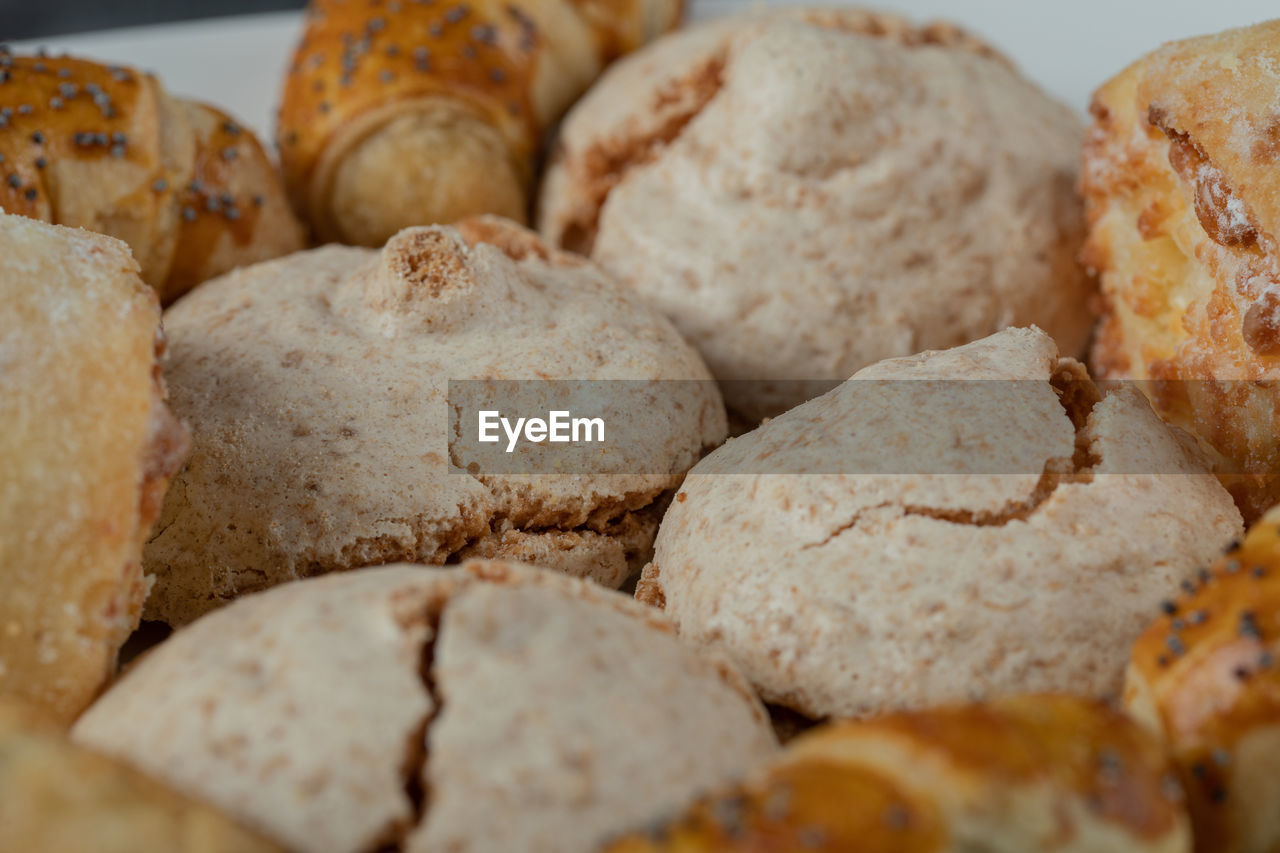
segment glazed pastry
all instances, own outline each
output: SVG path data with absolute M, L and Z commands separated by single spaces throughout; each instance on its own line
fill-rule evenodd
M 141 851 L 179 851 L 183 853 L 269 853 L 280 849 L 240 828 L 211 808 L 192 802 L 128 767 L 66 742 L 65 735 L 40 722 L 37 714 L 14 704 L 0 702 L 0 849 L 15 851 L 80 851 L 84 853 L 137 853 Z
M 136 626 L 147 587 L 140 565 L 142 544 L 158 512 L 167 481 L 182 461 L 187 435 L 165 407 L 159 360 L 164 348 L 155 293 L 142 282 L 126 245 L 108 237 L 0 213 L 0 446 L 0 695 L 15 695 L 35 705 L 47 719 L 69 724 L 114 670 L 118 649 Z
M 1083 179 L 1090 229 L 1084 260 L 1101 274 L 1105 312 L 1091 356 L 1095 372 L 1106 378 L 1142 379 L 1162 415 L 1197 433 L 1219 453 L 1218 466 L 1248 521 L 1280 500 L 1280 391 L 1280 248 L 1275 244 L 1280 222 L 1280 130 L 1274 103 L 1280 91 L 1280 20 L 1172 44 L 1140 60 L 1097 91 L 1091 109 L 1095 121 L 1086 147 Z
M 542 136 L 610 61 L 677 24 L 684 0 L 483 0 L 368 4 L 351 0 L 311 0 L 303 36 L 286 79 L 280 116 L 279 145 L 291 196 L 320 239 L 378 247 L 403 227 L 453 222 L 472 215 L 493 213 L 524 222 Z
M 154 76 L 136 70 L 64 57 L 16 56 L 0 49 L 0 207 L 12 213 L 100 232 L 127 242 L 140 266 L 143 279 L 157 290 L 166 305 L 200 282 L 240 266 L 302 249 L 302 231 L 289 209 L 278 173 L 255 136 L 215 108 L 169 96 Z
M 722 382 L 728 407 L 753 423 L 828 390 L 873 361 L 966 343 L 1011 325 L 1040 324 L 1072 355 L 1081 353 L 1093 321 L 1087 306 L 1091 287 L 1075 260 L 1084 231 L 1075 184 L 1082 127 L 1070 110 L 1047 97 L 984 44 L 949 25 L 916 26 L 897 17 L 846 9 L 770 11 L 717 20 L 664 38 L 614 66 L 567 116 L 541 193 L 539 228 L 551 241 L 590 256 L 668 315 Z
M 165 314 L 173 354 L 168 368 L 175 410 L 192 425 L 193 453 L 164 506 L 159 532 L 146 548 L 145 567 L 157 580 L 147 603 L 148 617 L 178 625 L 239 595 L 303 576 L 399 561 L 439 564 L 473 555 L 532 561 L 616 588 L 646 563 L 661 508 L 660 499 L 727 430 L 722 403 L 703 363 L 666 320 L 580 257 L 550 250 L 531 232 L 501 219 L 479 219 L 448 227 L 406 229 L 379 251 L 333 245 L 243 270 L 201 287 Z M 567 469 L 532 466 L 527 474 L 497 468 L 454 436 L 474 429 L 456 413 L 464 397 L 449 394 L 451 380 L 528 379 L 535 392 L 550 380 L 633 380 L 619 385 L 653 395 L 640 409 L 634 396 L 591 395 L 615 440 L 610 454 Z M 571 459 L 566 445 L 546 446 L 550 463 Z
M 989 853 L 1156 853 L 1188 853 L 1191 839 L 1181 791 L 1158 741 L 1123 715 L 1099 703 L 1058 695 L 1032 695 L 999 700 L 986 705 L 958 706 L 829 725 L 804 736 L 738 786 L 704 798 L 677 820 L 661 823 L 607 848 L 610 853 L 744 853 L 769 850 L 881 853 L 961 853 L 980 850 Z
M 1280 817 L 1275 807 L 1280 775 L 1280 668 L 1276 664 L 1280 640 L 1280 511 L 1271 511 L 1250 530 L 1242 545 L 1236 542 L 1214 566 L 1169 595 L 1161 615 L 1136 642 L 1126 685 L 1126 704 L 1131 714 L 1166 738 L 1187 790 L 1198 850 L 1204 853 L 1260 853 L 1280 847 Z
M 1240 515 L 1188 437 L 1165 426 L 1137 390 L 1123 386 L 1103 396 L 1078 362 L 1060 357 L 1052 340 L 1037 329 L 1012 329 L 959 348 L 874 364 L 823 397 L 796 408 L 713 452 L 690 472 L 660 526 L 653 562 L 645 569 L 636 597 L 665 608 L 689 643 L 726 652 L 767 700 L 816 718 L 853 716 L 986 698 L 1026 690 L 1119 696 L 1129 649 L 1151 608 L 1241 531 Z
M 132 762 L 194 796 L 201 796 L 296 851 L 556 851 L 591 851 L 606 837 L 680 807 L 700 791 L 726 782 L 774 753 L 776 747 L 764 711 L 741 679 L 720 660 L 699 656 L 680 642 L 660 615 L 613 592 L 550 572 L 494 562 L 474 561 L 452 570 L 397 566 L 306 580 L 243 599 L 181 630 L 134 666 L 75 726 L 74 739 Z

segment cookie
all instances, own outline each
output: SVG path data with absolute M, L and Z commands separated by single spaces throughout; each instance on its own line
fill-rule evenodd
M 1200 568 L 1241 530 L 1240 515 L 1190 438 L 1164 425 L 1138 390 L 1122 386 L 1103 395 L 1076 361 L 1060 357 L 1051 338 L 1037 329 L 1012 329 L 962 347 L 878 363 L 834 390 L 717 449 L 690 472 L 664 519 L 636 597 L 663 607 L 689 643 L 726 652 L 767 700 L 815 717 L 851 716 L 953 703 L 1023 691 L 1118 696 L 1129 648 L 1160 599 Z
M 1011 325 L 1040 324 L 1072 355 L 1082 353 L 1092 322 L 1087 300 L 1093 289 L 1076 261 L 1084 226 L 1075 189 L 1082 126 L 1071 111 L 1048 97 L 980 41 L 947 24 L 919 26 L 894 16 L 845 9 L 756 12 L 718 20 L 665 37 L 614 66 L 565 119 L 540 198 L 539 228 L 551 241 L 589 255 L 667 314 L 702 354 L 724 389 L 728 408 L 755 422 L 809 399 L 880 359 L 963 344 Z
M 158 534 L 146 545 L 145 567 L 157 580 L 147 604 L 148 617 L 179 625 L 241 594 L 300 577 L 398 561 L 439 564 L 473 555 L 535 560 L 616 588 L 643 565 L 657 525 L 657 502 L 726 430 L 723 406 L 704 364 L 667 321 L 586 261 L 547 247 L 532 233 L 502 220 L 482 218 L 458 226 L 403 230 L 381 251 L 331 246 L 239 271 L 202 287 L 167 312 L 173 407 L 193 428 L 193 452 L 164 506 Z M 482 445 L 452 440 L 479 428 L 459 421 L 466 395 L 450 394 L 451 380 L 530 380 L 502 398 L 511 401 L 549 386 L 544 380 L 618 380 L 625 393 L 610 409 L 609 382 L 584 392 L 604 416 L 611 453 L 588 455 L 560 474 L 554 464 L 567 445 L 542 444 L 544 464 L 496 471 L 466 454 Z M 504 463 L 505 441 L 489 459 Z M 650 404 L 635 409 L 638 387 Z
M 589 851 L 606 838 L 681 806 L 702 789 L 724 782 L 772 754 L 776 745 L 763 709 L 739 677 L 718 658 L 702 656 L 682 644 L 659 614 L 599 585 L 515 564 L 473 560 L 458 568 L 437 570 L 404 565 L 309 579 L 244 598 L 178 631 L 141 661 L 80 719 L 72 734 L 77 741 L 134 763 L 193 796 L 201 797 L 292 849 L 302 851 L 373 850 L 384 844 L 408 851 Z

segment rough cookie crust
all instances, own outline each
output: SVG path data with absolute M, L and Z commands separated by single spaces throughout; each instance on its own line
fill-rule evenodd
M 462 223 L 461 228 L 408 228 L 381 252 L 331 246 L 239 272 L 201 287 L 165 315 L 172 348 L 170 379 L 175 410 L 192 424 L 195 451 L 171 490 L 155 535 L 146 547 L 145 568 L 156 576 L 147 616 L 179 625 L 240 594 L 310 575 L 399 561 L 440 564 L 468 555 L 549 556 L 565 571 L 617 587 L 643 560 L 654 531 L 644 512 L 726 433 L 723 407 L 705 366 L 670 324 L 583 259 L 547 247 L 531 232 L 496 218 Z M 450 431 L 461 429 L 446 403 L 447 379 L 653 379 L 655 404 L 649 411 L 613 412 L 611 429 L 637 428 L 610 458 L 613 473 L 563 475 L 470 473 L 464 460 L 451 458 Z

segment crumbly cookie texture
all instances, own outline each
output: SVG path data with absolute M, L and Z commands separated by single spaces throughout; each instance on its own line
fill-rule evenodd
M 1059 357 L 1052 339 L 1037 329 L 1012 329 L 959 348 L 879 363 L 830 392 L 723 446 L 691 471 L 664 519 L 636 597 L 664 607 L 687 641 L 727 652 L 767 700 L 815 717 L 854 716 L 1016 692 L 1058 690 L 1086 695 L 1118 695 L 1129 645 L 1158 601 L 1241 531 L 1240 515 L 1189 437 L 1165 426 L 1137 390 L 1123 387 L 1102 396 L 1076 361 Z
M 471 561 L 458 568 L 437 570 L 401 565 L 311 579 L 249 596 L 186 627 L 135 665 L 75 726 L 73 738 L 137 765 L 298 851 L 372 851 L 386 845 L 409 851 L 591 851 L 604 839 L 675 810 L 703 789 L 726 782 L 775 752 L 776 744 L 763 709 L 742 679 L 720 658 L 700 655 L 680 641 L 662 615 L 594 584 L 542 570 L 490 561 Z
M 127 766 L 67 742 L 65 734 L 50 726 L 28 707 L 0 701 L 0 849 L 15 851 L 94 851 L 98 853 L 137 853 L 141 851 L 182 851 L 186 853 L 272 853 L 281 849 L 241 828 L 210 807 L 193 802 Z
M 185 452 L 186 434 L 166 408 L 159 364 L 164 345 L 156 296 L 139 278 L 138 267 L 124 243 L 85 231 L 51 225 L 0 212 L 0 460 L 0 695 L 14 695 L 38 707 L 47 718 L 67 725 L 88 704 L 114 670 L 119 649 L 138 621 L 147 586 L 140 566 L 143 541 L 157 515 L 166 484 Z
M 1082 127 L 1070 110 L 1054 102 L 979 41 L 948 25 L 917 26 L 897 17 L 850 10 L 778 10 L 719 20 L 668 36 L 614 66 L 567 117 L 540 198 L 539 228 L 555 243 L 585 252 L 664 311 L 700 350 L 718 379 L 750 381 L 724 386 L 728 407 L 755 421 L 805 401 L 876 360 L 961 344 L 1013 325 L 1040 323 L 1070 355 L 1082 352 L 1092 321 L 1087 302 L 1092 287 L 1075 260 L 1084 232 L 1075 185 Z
M 1234 543 L 1215 564 L 1179 589 L 1170 589 L 1158 615 L 1134 645 L 1125 691 L 1126 710 L 1135 718 L 1162 736 L 1184 781 L 1199 853 L 1237 853 L 1275 849 L 1280 843 L 1280 816 L 1275 807 L 1280 766 L 1280 641 L 1280 510 L 1272 510 L 1250 529 L 1243 542 Z
M 309 575 L 398 561 L 440 564 L 469 555 L 536 559 L 615 588 L 644 563 L 657 521 L 648 508 L 727 433 L 722 403 L 704 364 L 667 321 L 583 259 L 548 248 L 533 233 L 501 219 L 481 218 L 446 227 L 407 229 L 378 251 L 332 246 L 251 268 L 203 286 L 165 314 L 172 347 L 170 375 L 174 408 L 192 424 L 195 450 L 166 501 L 158 533 L 146 547 L 145 566 L 157 579 L 147 605 L 149 617 L 180 625 L 240 594 Z M 564 475 L 472 473 L 468 459 L 451 458 L 450 433 L 463 428 L 448 396 L 449 380 L 478 379 L 619 379 L 652 381 L 653 405 L 642 411 L 624 408 L 634 397 L 634 382 L 613 411 L 607 395 L 594 395 L 616 441 L 597 475 L 584 468 Z
M 1090 231 L 1083 258 L 1100 273 L 1105 312 L 1092 353 L 1093 370 L 1102 377 L 1153 380 L 1147 388 L 1161 414 L 1203 437 L 1219 455 L 1218 466 L 1248 521 L 1280 500 L 1280 463 L 1280 394 L 1274 384 L 1280 377 L 1280 256 L 1276 242 L 1280 214 L 1280 20 L 1171 44 L 1136 62 L 1097 91 L 1091 109 L 1094 121 L 1085 150 L 1082 183 Z

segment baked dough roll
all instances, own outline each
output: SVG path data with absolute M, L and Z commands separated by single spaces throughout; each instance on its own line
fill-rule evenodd
M 468 2 L 398 2 L 370 4 L 348 0 L 313 0 L 286 80 L 280 116 L 279 145 L 288 186 L 295 205 L 322 239 L 378 247 L 403 227 L 451 222 L 488 212 L 524 222 L 543 135 L 610 60 L 647 42 L 678 23 L 684 0 L 472 0 Z
M 1083 183 L 1090 233 L 1083 258 L 1101 274 L 1105 311 L 1092 353 L 1093 368 L 1101 377 L 1151 380 L 1148 390 L 1162 414 L 1201 436 L 1220 454 L 1219 468 L 1248 521 L 1280 500 L 1280 346 L 1280 125 L 1274 104 L 1280 92 L 1280 20 L 1251 27 L 1170 44 L 1135 63 L 1096 92 L 1091 109 L 1095 121 L 1084 154 Z
M 142 851 L 174 851 L 178 853 L 274 853 L 281 849 L 242 829 L 210 807 L 191 801 L 127 766 L 67 742 L 65 735 L 39 720 L 39 715 L 24 707 L 0 701 L 0 848 L 9 851 L 80 851 L 96 853 L 138 853 Z
M 302 249 L 302 231 L 289 208 L 277 170 L 254 135 L 214 107 L 168 96 L 155 76 L 127 68 L 64 57 L 15 56 L 0 49 L 0 207 L 8 212 L 105 233 L 128 243 L 146 280 L 168 304 L 199 282 L 240 266 Z
M 182 462 L 187 434 L 166 408 L 159 363 L 164 347 L 156 295 L 138 277 L 137 266 L 123 242 L 80 230 L 52 226 L 19 216 L 0 214 L 0 449 L 0 692 L 32 702 L 50 719 L 68 724 L 89 702 L 114 669 L 119 648 L 137 624 L 148 585 L 141 571 L 141 547 L 159 510 L 168 479 Z
M 608 837 L 681 807 L 701 791 L 727 783 L 777 750 L 764 710 L 739 676 L 720 659 L 703 657 L 680 642 L 660 614 L 612 591 L 545 571 L 490 561 L 475 561 L 443 571 L 402 565 L 304 580 L 242 599 L 182 629 L 134 665 L 77 723 L 72 739 L 129 761 L 191 795 L 204 798 L 299 853 L 339 853 L 390 849 L 407 851 L 589 853 Z
M 742 784 L 698 801 L 682 818 L 654 825 L 605 849 L 610 853 L 744 853 L 768 850 L 880 853 L 961 853 L 978 849 L 992 853 L 1185 853 L 1192 846 L 1182 793 L 1158 741 L 1120 713 L 1098 702 L 1060 695 L 1029 695 L 978 705 L 950 707 L 828 725 L 797 738 L 782 755 L 752 773 Z
M 1126 686 L 1126 704 L 1132 715 L 1166 738 L 1188 793 L 1198 852 L 1205 853 L 1264 853 L 1280 846 L 1280 710 L 1280 577 L 1280 510 L 1272 510 L 1249 531 L 1242 544 L 1231 547 L 1213 567 L 1171 594 L 1162 614 L 1135 643 Z

